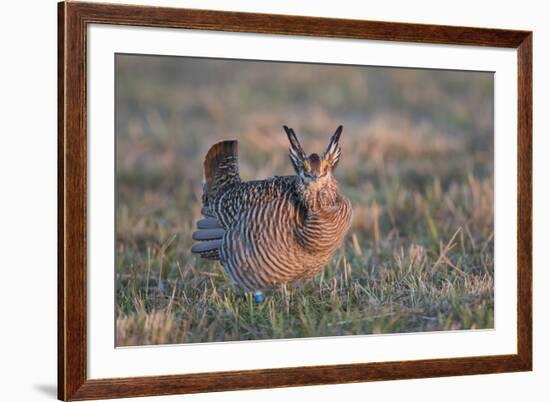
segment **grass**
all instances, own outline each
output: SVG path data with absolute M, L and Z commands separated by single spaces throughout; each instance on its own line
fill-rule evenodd
M 308 66 L 271 63 L 261 64 L 177 58 L 117 56 L 117 156 L 116 345 L 131 345 L 202 342 L 492 328 L 494 299 L 493 218 L 492 78 L 491 74 L 393 69 Z M 191 233 L 200 214 L 200 187 L 202 159 L 209 145 L 223 138 L 239 138 L 242 176 L 247 180 L 291 173 L 282 123 L 295 126 L 307 152 L 322 151 L 336 125 L 344 123 L 343 158 L 337 172 L 341 192 L 351 199 L 354 210 L 353 226 L 329 265 L 310 282 L 269 291 L 262 304 L 255 304 L 251 295 L 233 287 L 217 262 L 200 260 L 190 253 Z

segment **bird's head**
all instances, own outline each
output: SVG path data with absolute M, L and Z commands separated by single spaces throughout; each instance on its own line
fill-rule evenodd
M 289 155 L 293 166 L 299 178 L 306 186 L 315 183 L 320 183 L 332 179 L 332 174 L 338 163 L 341 152 L 339 141 L 343 128 L 342 126 L 339 126 L 331 138 L 328 146 L 322 155 L 313 153 L 308 156 L 303 150 L 293 129 L 283 126 L 290 142 Z

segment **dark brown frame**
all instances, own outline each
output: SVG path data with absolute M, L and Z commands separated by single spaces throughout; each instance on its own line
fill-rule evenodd
M 478 28 L 397 23 L 199 10 L 85 3 L 63 2 L 58 5 L 58 398 L 62 400 L 77 400 L 142 396 L 339 383 L 525 371 L 532 371 L 532 32 Z M 87 78 L 87 27 L 90 23 L 294 35 L 499 47 L 517 49 L 518 59 L 518 218 L 517 290 L 518 294 L 517 353 L 508 355 L 320 366 L 110 379 L 87 379 Z

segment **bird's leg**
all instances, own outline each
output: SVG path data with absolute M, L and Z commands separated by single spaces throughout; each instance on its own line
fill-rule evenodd
M 283 286 L 282 284 L 282 289 L 283 295 L 286 301 L 287 300 L 289 299 L 289 295 L 287 286 L 285 283 Z
M 256 303 L 262 303 L 264 300 L 264 296 L 263 292 L 258 290 L 254 292 L 254 299 Z

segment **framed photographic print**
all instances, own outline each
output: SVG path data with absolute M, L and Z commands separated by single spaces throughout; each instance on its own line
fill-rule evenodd
M 531 197 L 532 32 L 520 31 L 75 2 L 61 2 L 59 6 L 59 177 L 58 396 L 62 401 L 524 371 L 532 368 Z

